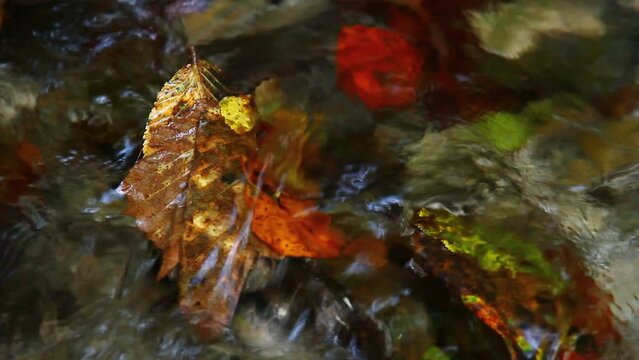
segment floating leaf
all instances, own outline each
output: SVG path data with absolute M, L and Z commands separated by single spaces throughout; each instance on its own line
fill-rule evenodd
M 144 137 L 143 157 L 133 168 L 122 184 L 128 199 L 126 213 L 135 217 L 139 226 L 163 253 L 163 261 L 158 277 L 163 277 L 179 265 L 180 304 L 187 312 L 197 316 L 197 323 L 214 336 L 231 320 L 246 275 L 257 256 L 269 254 L 250 233 L 251 213 L 244 201 L 245 183 L 241 181 L 243 156 L 255 148 L 254 138 L 250 132 L 255 121 L 246 110 L 246 98 L 235 97 L 220 103 L 215 95 L 219 83 L 216 77 L 219 69 L 202 59 L 179 70 L 161 90 L 150 114 Z
M 481 297 L 474 294 L 462 293 L 461 298 L 462 302 L 481 320 L 503 338 L 505 339 L 512 359 L 516 359 L 518 358 L 516 350 L 512 346 L 511 342 L 514 338 L 514 342 L 521 351 L 525 353 L 536 352 L 536 349 L 531 346 L 522 335 L 514 333 L 508 324 L 507 321 L 497 309 L 489 304 Z
M 286 174 L 289 166 L 296 175 L 301 159 L 301 147 L 305 142 L 304 131 L 290 133 L 292 144 L 298 142 L 291 159 L 280 152 L 291 149 L 282 146 L 281 142 L 267 141 L 261 152 L 268 154 L 264 159 L 255 155 L 257 144 L 254 131 L 259 116 L 249 95 L 228 96 L 218 101 L 217 88 L 222 86 L 216 78 L 219 69 L 205 61 L 197 60 L 178 71 L 163 87 L 150 114 L 144 137 L 143 157 L 133 168 L 122 184 L 129 201 L 126 213 L 135 217 L 138 225 L 163 252 L 163 259 L 158 278 L 162 278 L 179 266 L 180 305 L 188 312 L 196 316 L 196 322 L 211 335 L 216 335 L 230 322 L 246 276 L 258 256 L 278 257 L 272 249 L 285 256 L 332 257 L 340 253 L 343 241 L 340 233 L 330 227 L 330 217 L 316 211 L 313 201 L 301 201 L 282 194 L 276 202 L 265 192 L 273 182 L 268 176 Z M 300 117 L 294 116 L 279 126 L 287 130 L 305 128 L 306 120 L 296 125 Z M 255 187 L 248 187 L 246 179 L 252 182 L 255 168 L 259 169 Z
M 388 250 L 386 242 L 382 241 L 371 234 L 365 234 L 355 239 L 353 239 L 343 251 L 343 254 L 353 256 L 358 263 L 375 268 L 381 268 L 388 263 Z

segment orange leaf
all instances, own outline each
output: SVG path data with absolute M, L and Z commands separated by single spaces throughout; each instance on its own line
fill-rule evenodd
M 260 194 L 257 199 L 249 198 L 249 202 L 253 203 L 254 216 L 252 226 L 252 230 L 258 238 L 281 255 L 286 256 L 321 258 L 334 257 L 338 255 L 343 244 L 343 239 L 341 233 L 331 228 L 330 223 L 330 216 L 318 212 L 313 201 L 300 200 L 284 196 L 280 197 L 278 202 L 265 194 Z

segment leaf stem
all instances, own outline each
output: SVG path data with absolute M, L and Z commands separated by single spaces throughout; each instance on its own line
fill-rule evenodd
M 189 44 L 189 49 L 191 57 L 192 64 L 195 66 L 197 65 L 198 57 L 195 47 L 196 46 L 190 45 Z

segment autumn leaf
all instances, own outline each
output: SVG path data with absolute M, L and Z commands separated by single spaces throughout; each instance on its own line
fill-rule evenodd
M 307 198 L 320 194 L 320 185 L 306 176 L 303 167 L 303 162 L 313 158 L 313 144 L 309 144 L 309 120 L 305 112 L 287 104 L 285 95 L 280 88 L 277 80 L 271 79 L 260 84 L 255 91 L 255 104 L 263 122 L 259 145 L 259 152 L 248 161 L 247 168 L 248 178 L 254 178 L 262 174 L 263 187 L 261 195 L 255 199 L 252 193 L 247 192 L 247 202 L 253 206 L 254 214 L 252 229 L 256 236 L 271 248 L 283 256 L 297 256 L 321 258 L 337 256 L 343 244 L 342 233 L 331 228 L 329 216 L 318 211 L 316 202 Z M 300 196 L 308 200 L 301 200 L 293 196 Z M 267 192 L 273 188 L 272 196 Z M 315 121 L 316 126 L 321 121 Z
M 255 128 L 259 115 L 250 95 L 228 96 L 218 100 L 218 89 L 223 88 L 216 76 L 220 70 L 206 61 L 195 60 L 175 74 L 162 88 L 150 114 L 144 135 L 143 158 L 137 162 L 121 186 L 128 199 L 127 214 L 136 218 L 137 224 L 163 253 L 162 264 L 157 277 L 162 278 L 177 268 L 180 293 L 180 306 L 195 318 L 195 322 L 210 335 L 216 336 L 231 320 L 246 277 L 257 257 L 301 256 L 306 257 L 331 257 L 339 255 L 342 245 L 342 234 L 330 227 L 330 217 L 317 211 L 312 201 L 298 200 L 286 195 L 279 196 L 277 201 L 265 192 L 272 180 L 265 180 L 271 173 L 278 176 L 286 172 L 285 167 L 292 167 L 295 174 L 301 160 L 298 155 L 280 156 L 274 142 L 267 142 L 263 151 L 271 155 L 263 159 L 256 155 Z M 301 136 L 296 152 L 306 139 L 300 132 L 293 137 Z M 285 129 L 300 127 L 287 122 Z M 273 165 L 272 158 L 277 158 L 280 162 Z
M 303 111 L 283 108 L 275 111 L 265 118 L 268 122 L 264 129 L 259 145 L 260 150 L 253 162 L 254 168 L 259 169 L 268 161 L 272 164 L 269 168 L 265 181 L 274 188 L 281 187 L 286 193 L 304 196 L 317 196 L 320 192 L 320 187 L 316 182 L 306 176 L 302 168 L 303 161 L 308 161 L 309 150 L 313 149 L 309 144 L 308 118 Z
M 276 200 L 263 193 L 254 202 L 254 217 L 252 230 L 263 242 L 283 256 L 325 258 L 339 256 L 343 241 L 341 234 L 330 226 L 330 216 L 317 211 L 314 201 L 310 200 L 300 200 L 282 195 Z
M 423 63 L 422 55 L 400 33 L 390 30 L 360 25 L 343 27 L 339 35 L 336 59 L 339 82 L 342 89 L 348 93 L 356 96 L 370 108 L 376 110 L 388 107 L 400 107 L 409 105 L 417 99 L 418 86 L 421 79 Z
M 245 184 L 242 180 L 242 162 L 247 153 L 256 149 L 252 130 L 256 120 L 249 108 L 250 97 L 228 97 L 219 101 L 217 95 L 220 84 L 216 76 L 220 70 L 204 60 L 196 60 L 181 69 L 161 89 L 149 117 L 144 136 L 143 157 L 133 168 L 124 181 L 122 188 L 128 199 L 127 214 L 135 217 L 138 225 L 164 254 L 158 278 L 162 278 L 179 265 L 180 306 L 187 312 L 195 316 L 197 324 L 206 329 L 208 334 L 216 335 L 228 324 L 233 314 L 246 276 L 257 256 L 271 254 L 250 234 L 251 214 L 244 201 Z

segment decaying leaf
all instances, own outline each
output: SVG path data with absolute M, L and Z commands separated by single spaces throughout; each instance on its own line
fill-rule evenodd
M 259 115 L 248 95 L 228 96 L 218 100 L 218 88 L 223 88 L 215 76 L 220 70 L 206 61 L 196 60 L 179 70 L 160 92 L 149 117 L 144 136 L 143 157 L 133 168 L 122 184 L 129 200 L 126 213 L 137 218 L 137 224 L 164 254 L 158 278 L 162 278 L 179 266 L 180 305 L 186 312 L 196 317 L 196 323 L 210 335 L 216 336 L 231 320 L 246 276 L 258 256 L 278 257 L 274 251 L 285 256 L 330 257 L 339 255 L 342 244 L 341 234 L 330 228 L 330 217 L 317 212 L 312 201 L 301 201 L 282 195 L 277 202 L 264 192 L 273 181 L 265 180 L 271 172 L 278 177 L 285 171 L 271 160 L 276 157 L 285 166 L 297 166 L 299 162 L 282 160 L 281 156 L 267 156 L 268 161 L 255 155 L 257 145 L 254 130 Z M 265 151 L 277 153 L 276 149 L 267 146 Z
M 271 164 L 266 181 L 274 188 L 278 188 L 290 195 L 301 195 L 306 198 L 316 196 L 320 193 L 320 185 L 308 177 L 304 170 L 304 164 L 313 161 L 319 161 L 318 154 L 321 141 L 313 137 L 312 133 L 318 133 L 319 127 L 322 123 L 322 114 L 314 114 L 310 116 L 304 111 L 288 101 L 287 96 L 281 88 L 278 79 L 270 79 L 261 83 L 255 90 L 254 100 L 264 126 L 259 143 L 260 150 L 253 162 L 259 167 L 269 160 Z
M 284 106 L 285 97 L 276 80 L 262 82 L 255 90 L 255 103 L 263 121 L 263 129 L 259 144 L 259 153 L 249 161 L 248 168 L 250 175 L 257 169 L 267 169 L 262 172 L 265 190 L 272 189 L 276 196 L 271 196 L 264 191 L 255 199 L 247 192 L 247 202 L 253 206 L 254 214 L 252 229 L 257 237 L 282 256 L 299 256 L 321 258 L 337 256 L 340 252 L 343 242 L 341 233 L 331 228 L 329 216 L 318 211 L 314 200 L 298 200 L 292 196 L 300 195 L 306 198 L 317 195 L 320 191 L 318 184 L 307 177 L 303 169 L 302 162 L 306 160 L 313 147 L 309 142 L 309 120 L 305 112 Z
M 178 71 L 162 88 L 150 114 L 144 137 L 143 157 L 134 167 L 122 184 L 128 198 L 126 213 L 135 217 L 138 225 L 163 252 L 163 261 L 158 277 L 163 277 L 179 265 L 180 304 L 187 312 L 199 317 L 198 324 L 207 328 L 210 334 L 217 334 L 231 319 L 246 275 L 256 257 L 268 253 L 250 233 L 251 212 L 244 204 L 244 185 L 241 168 L 243 157 L 255 147 L 251 130 L 255 122 L 246 110 L 247 97 L 236 97 L 219 102 L 216 94 L 219 83 L 216 77 L 219 69 L 204 60 L 197 60 Z
M 268 122 L 268 127 L 265 127 L 264 135 L 259 143 L 260 152 L 254 162 L 259 167 L 270 159 L 272 164 L 269 168 L 267 181 L 275 188 L 281 188 L 290 194 L 304 194 L 308 196 L 315 196 L 320 193 L 319 185 L 307 177 L 302 168 L 303 161 L 307 161 L 310 148 L 309 143 L 308 118 L 303 111 L 280 108 L 265 118 Z
M 262 193 L 256 200 L 254 206 L 254 219 L 252 228 L 255 234 L 264 242 L 280 254 L 286 256 L 323 258 L 339 256 L 343 242 L 341 234 L 330 227 L 330 216 L 317 212 L 314 202 L 309 200 L 299 200 L 284 196 L 279 197 L 277 201 Z

